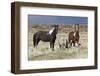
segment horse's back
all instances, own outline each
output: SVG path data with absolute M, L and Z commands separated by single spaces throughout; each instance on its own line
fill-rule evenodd
M 36 37 L 41 40 L 45 42 L 46 42 L 50 41 L 50 37 L 51 38 L 48 32 L 46 31 L 39 31 L 35 33 Z

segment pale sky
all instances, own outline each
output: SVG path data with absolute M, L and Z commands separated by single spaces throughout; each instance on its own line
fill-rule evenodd
M 88 24 L 88 17 L 82 17 L 68 16 L 52 16 L 38 15 L 29 15 L 28 18 L 28 23 L 29 25 L 36 24 Z

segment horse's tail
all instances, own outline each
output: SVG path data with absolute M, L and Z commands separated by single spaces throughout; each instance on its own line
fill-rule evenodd
M 33 38 L 33 45 L 35 48 L 36 44 L 35 46 L 36 43 L 35 40 L 36 42 L 36 35 L 34 33 Z

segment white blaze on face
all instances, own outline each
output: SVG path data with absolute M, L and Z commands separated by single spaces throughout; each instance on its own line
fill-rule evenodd
M 76 32 L 74 32 L 73 36 L 77 35 L 76 34 Z
M 50 36 L 54 30 L 54 28 L 52 28 L 49 32 Z

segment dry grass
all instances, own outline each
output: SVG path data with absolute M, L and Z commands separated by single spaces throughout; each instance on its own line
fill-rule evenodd
M 57 39 L 56 39 L 54 51 L 53 51 L 49 48 L 50 46 L 49 42 L 44 42 L 40 41 L 37 48 L 34 48 L 33 45 L 33 39 L 32 41 L 33 37 L 32 39 L 34 32 L 29 31 L 28 44 L 29 42 L 28 47 L 29 45 L 28 50 L 29 48 L 28 53 L 28 60 L 47 60 L 62 59 L 72 59 L 87 58 L 88 56 L 88 51 L 87 44 L 88 40 L 87 42 L 88 35 L 87 37 L 87 32 L 80 32 L 80 40 L 81 46 L 80 47 L 76 47 L 64 48 L 60 49 L 58 45 L 58 41 L 62 42 L 64 38 L 64 41 L 68 36 L 68 31 L 67 33 L 63 32 L 59 32 L 57 35 Z M 36 30 L 35 28 L 34 30 Z

